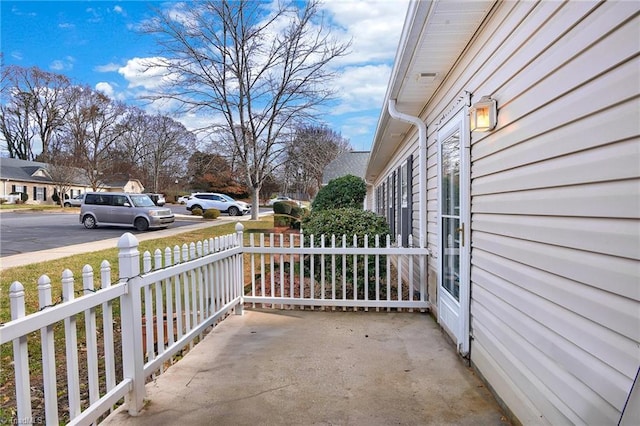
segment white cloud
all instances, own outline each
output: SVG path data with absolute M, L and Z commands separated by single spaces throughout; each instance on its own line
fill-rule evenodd
M 115 13 L 122 14 L 126 15 L 122 7 L 118 5 L 114 6 L 113 10 Z
M 377 124 L 377 116 L 367 115 L 359 115 L 345 120 L 340 126 L 339 130 L 342 136 L 349 140 L 354 150 L 368 150 L 369 148 L 371 135 Z
M 100 82 L 96 84 L 95 88 L 96 90 L 101 92 L 113 99 L 114 97 L 115 99 L 115 93 L 113 88 L 112 85 L 106 82 Z
M 103 73 L 106 72 L 118 72 L 121 67 L 121 65 L 114 63 L 107 63 L 109 64 L 99 65 L 95 67 L 94 66 L 94 71 Z
M 393 61 L 402 29 L 409 0 L 327 0 L 322 7 L 331 15 L 333 23 L 337 26 L 333 33 L 347 40 L 352 38 L 351 54 L 343 58 L 339 62 L 345 64 L 354 64 L 372 62 L 384 62 Z
M 167 75 L 166 71 L 162 68 L 158 67 L 149 67 L 154 62 L 163 61 L 167 60 L 165 58 L 157 57 L 142 58 L 136 57 L 127 61 L 126 65 L 119 68 L 118 73 L 122 75 L 129 83 L 129 88 L 133 88 L 140 87 L 149 90 L 154 90 L 161 86 Z
M 341 121 L 340 130 L 343 135 L 352 141 L 369 141 L 375 129 L 379 110 L 382 106 L 404 22 L 409 0 L 326 0 L 322 7 L 330 16 L 333 25 L 332 34 L 344 40 L 351 40 L 350 54 L 335 61 L 333 65 L 336 69 L 338 76 L 331 84 L 338 96 L 338 103 L 329 112 L 336 118 L 344 114 Z
M 67 56 L 62 59 L 54 60 L 49 66 L 50 69 L 57 72 L 68 71 L 74 68 L 75 58 L 71 56 Z
M 391 71 L 391 64 L 383 64 L 381 65 L 368 65 L 347 67 L 340 71 L 339 75 L 333 82 L 333 88 L 338 95 L 339 105 L 331 111 L 334 114 L 341 114 L 349 112 L 368 110 L 379 108 L 383 101 Z

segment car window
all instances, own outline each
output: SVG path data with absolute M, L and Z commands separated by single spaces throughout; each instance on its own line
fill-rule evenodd
M 139 207 L 152 207 L 156 205 L 154 203 L 149 196 L 142 194 L 133 194 L 131 195 L 130 196 L 131 200 L 134 206 Z
M 107 205 L 105 206 L 111 205 L 112 196 L 103 194 L 97 194 L 96 197 L 94 204 L 101 205 Z
M 229 202 L 233 202 L 236 200 L 234 200 L 230 197 L 226 195 L 223 194 L 219 196 L 221 197 L 221 198 Z
M 117 195 L 119 196 L 114 196 L 113 205 L 116 206 L 124 206 L 127 201 L 128 201 L 126 196 Z
M 85 203 L 88 204 L 97 204 L 97 195 L 95 194 L 89 194 L 86 198 Z

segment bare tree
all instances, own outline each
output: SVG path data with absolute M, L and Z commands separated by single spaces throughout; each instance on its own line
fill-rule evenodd
M 72 187 L 74 183 L 78 181 L 83 172 L 82 170 L 71 166 L 73 162 L 62 155 L 57 155 L 53 156 L 50 156 L 46 169 L 54 185 L 54 189 L 59 198 L 58 202 L 63 209 L 65 197 Z
M 192 152 L 196 144 L 195 135 L 187 130 L 184 125 L 166 116 L 157 115 L 149 118 L 149 135 L 144 148 L 142 159 L 142 166 L 146 173 L 153 192 L 157 192 L 163 184 L 162 180 L 163 176 L 170 179 L 170 175 L 180 171 L 184 171 L 189 152 Z
M 46 159 L 50 149 L 63 124 L 70 105 L 67 98 L 71 85 L 67 77 L 57 74 L 43 71 L 35 67 L 27 68 L 16 66 L 10 66 L 2 68 L 2 101 L 0 105 L 0 131 L 7 144 L 10 157 L 32 160 L 36 158 L 36 151 L 40 148 L 40 159 Z
M 223 129 L 227 135 L 220 141 L 231 141 L 234 155 L 238 158 L 253 196 L 252 218 L 257 218 L 260 189 L 267 176 L 277 167 L 282 149 L 290 138 L 291 129 L 298 123 L 313 119 L 319 105 L 327 101 L 332 94 L 326 84 L 334 75 L 328 65 L 335 59 L 346 54 L 349 45 L 332 39 L 319 11 L 318 1 L 280 3 L 269 8 L 262 2 L 209 0 L 176 4 L 177 11 L 158 12 L 158 17 L 147 24 L 145 31 L 156 36 L 165 58 L 150 61 L 147 66 L 163 68 L 165 85 L 161 93 L 151 99 L 178 100 L 186 111 L 210 111 L 212 120 L 224 120 L 224 126 L 216 126 L 218 130 Z
M 113 101 L 105 95 L 88 87 L 74 87 L 73 106 L 65 123 L 65 131 L 64 140 L 72 158 L 76 161 L 75 165 L 85 170 L 87 179 L 95 192 L 102 185 L 104 172 L 109 169 L 111 160 L 110 153 L 119 138 L 128 131 L 128 109 L 124 104 Z
M 114 159 L 115 172 L 121 171 L 122 167 L 137 171 L 144 186 L 152 192 L 159 192 L 172 184 L 175 180 L 183 177 L 186 170 L 186 165 L 192 152 L 195 152 L 196 140 L 195 134 L 187 130 L 184 125 L 167 116 L 159 115 L 150 115 L 137 108 L 130 108 L 127 132 L 121 136 L 112 154 L 120 158 Z
M 292 144 L 287 147 L 284 169 L 284 184 L 288 191 L 296 191 L 298 195 L 305 194 L 308 199 L 313 198 L 321 186 L 324 169 L 327 165 L 341 154 L 352 150 L 350 143 L 338 133 L 324 126 L 307 125 L 297 128 Z

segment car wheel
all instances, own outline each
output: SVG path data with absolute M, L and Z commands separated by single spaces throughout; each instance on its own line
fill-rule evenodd
M 72 205 L 70 203 L 66 202 L 64 204 L 65 209 L 66 207 L 70 207 Z
M 237 216 L 241 215 L 240 210 L 236 207 L 233 206 L 228 209 L 228 215 L 231 216 Z
M 89 215 L 88 215 L 83 218 L 83 225 L 88 229 L 92 229 L 96 228 L 96 222 L 93 216 Z
M 196 204 L 191 207 L 191 211 L 193 211 L 195 209 L 199 209 L 203 211 L 204 213 L 204 210 L 202 206 Z
M 137 231 L 145 231 L 149 228 L 149 224 L 146 219 L 142 218 L 138 218 L 134 221 L 134 225 Z

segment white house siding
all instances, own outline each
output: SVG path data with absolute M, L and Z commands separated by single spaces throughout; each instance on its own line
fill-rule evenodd
M 413 235 L 419 236 L 418 173 L 427 172 L 427 243 L 433 255 L 430 261 L 429 294 L 435 310 L 439 237 L 438 226 L 438 129 L 448 115 L 470 96 L 473 103 L 488 94 L 498 101 L 498 126 L 492 132 L 471 134 L 471 361 L 512 413 L 524 424 L 617 424 L 640 364 L 640 38 L 639 1 L 506 2 L 498 1 L 432 97 L 426 99 L 422 117 L 427 126 L 427 171 L 418 170 L 417 137 L 413 128 L 374 183 L 376 189 L 410 152 L 414 155 Z
M 577 424 L 617 424 L 640 363 L 640 181 L 639 74 L 640 29 L 639 2 L 507 2 L 498 4 L 450 76 L 443 93 L 472 92 L 474 101 L 487 94 L 498 100 L 498 127 L 492 133 L 472 135 L 471 162 L 472 263 L 471 272 L 471 360 L 518 419 L 524 423 Z M 429 185 L 430 244 L 438 244 L 435 223 L 435 183 Z M 430 153 L 435 154 L 435 145 L 431 142 Z

